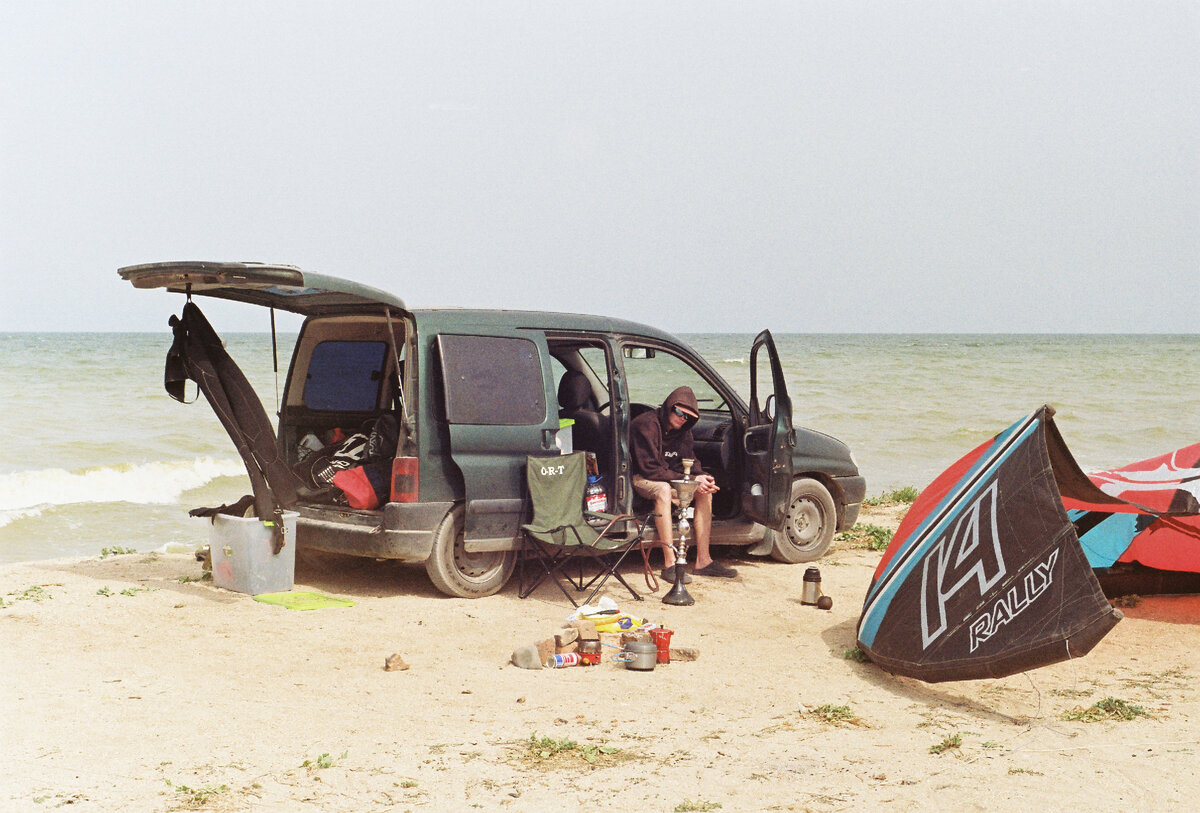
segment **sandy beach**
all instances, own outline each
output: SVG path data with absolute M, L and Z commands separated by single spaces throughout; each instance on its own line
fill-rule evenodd
M 624 610 L 675 629 L 674 644 L 699 648 L 700 659 L 636 673 L 614 663 L 557 670 L 523 670 L 508 663 L 513 649 L 553 634 L 572 608 L 549 584 L 528 600 L 518 600 L 515 583 L 491 599 L 455 600 L 436 593 L 422 570 L 363 560 L 301 556 L 295 587 L 351 599 L 354 607 L 294 612 L 198 581 L 202 566 L 190 555 L 137 554 L 16 564 L 0 567 L 0 740 L 6 764 L 0 776 L 1 809 L 370 811 L 439 810 L 846 810 L 885 806 L 895 810 L 1185 809 L 1198 794 L 1200 599 L 1156 596 L 1124 609 L 1127 618 L 1086 658 L 1006 679 L 933 685 L 893 677 L 853 658 L 855 621 L 878 554 L 842 541 L 818 566 L 834 606 L 828 613 L 799 603 L 803 568 L 732 555 L 741 575 L 734 581 L 694 579 L 692 607 L 666 607 L 655 594 L 640 603 L 609 589 Z M 1144 712 L 1129 720 L 1069 719 L 1108 697 Z M 861 521 L 896 528 L 902 508 L 865 508 Z M 384 660 L 396 652 L 411 668 L 387 672 Z M 630 581 L 646 592 L 635 567 Z

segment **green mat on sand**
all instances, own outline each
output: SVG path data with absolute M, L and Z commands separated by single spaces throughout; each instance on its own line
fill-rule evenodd
M 302 610 L 312 610 L 329 607 L 347 607 L 354 606 L 354 602 L 346 599 L 337 598 L 312 592 L 298 592 L 288 591 L 255 595 L 253 600 L 265 603 L 282 606 L 289 609 Z

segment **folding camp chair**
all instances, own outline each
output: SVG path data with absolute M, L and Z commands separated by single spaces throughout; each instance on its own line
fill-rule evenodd
M 644 599 L 625 581 L 618 569 L 629 552 L 640 547 L 646 525 L 652 514 L 643 518 L 635 536 L 628 540 L 616 537 L 619 528 L 623 538 L 628 523 L 637 521 L 631 514 L 613 515 L 583 511 L 583 503 L 586 480 L 586 455 L 582 451 L 567 455 L 527 458 L 527 481 L 533 509 L 532 521 L 522 526 L 524 534 L 523 551 L 533 553 L 532 557 L 522 555 L 519 567 L 519 598 L 526 598 L 549 576 L 575 606 L 579 605 L 561 582 L 563 578 L 579 592 L 594 587 L 583 604 L 590 604 L 610 577 L 614 577 L 639 601 Z M 599 573 L 585 583 L 584 564 L 590 560 L 599 566 Z M 541 567 L 531 574 L 526 573 L 527 561 L 534 558 Z M 604 524 L 597 528 L 588 523 L 588 517 L 599 518 Z M 575 578 L 567 569 L 571 564 L 578 564 L 578 574 Z

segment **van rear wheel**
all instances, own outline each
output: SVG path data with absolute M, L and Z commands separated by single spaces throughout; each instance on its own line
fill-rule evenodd
M 431 552 L 425 564 L 427 573 L 437 589 L 450 596 L 466 598 L 478 598 L 494 594 L 504 587 L 514 571 L 517 555 L 516 550 L 472 553 L 465 550 L 463 535 L 463 506 L 457 505 L 450 511 L 438 526 Z
M 837 513 L 834 501 L 828 490 L 819 481 L 809 478 L 797 478 L 792 485 L 784 531 L 775 533 L 775 542 L 771 554 L 775 560 L 790 563 L 802 563 L 815 561 L 825 554 L 829 548 L 835 532 L 837 521 Z

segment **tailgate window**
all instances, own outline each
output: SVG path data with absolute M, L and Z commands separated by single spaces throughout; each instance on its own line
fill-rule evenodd
M 387 358 L 388 344 L 381 341 L 324 341 L 314 347 L 308 368 L 303 397 L 304 406 L 313 410 L 355 412 L 376 410 L 380 402 L 380 388 L 385 378 L 384 368 Z

